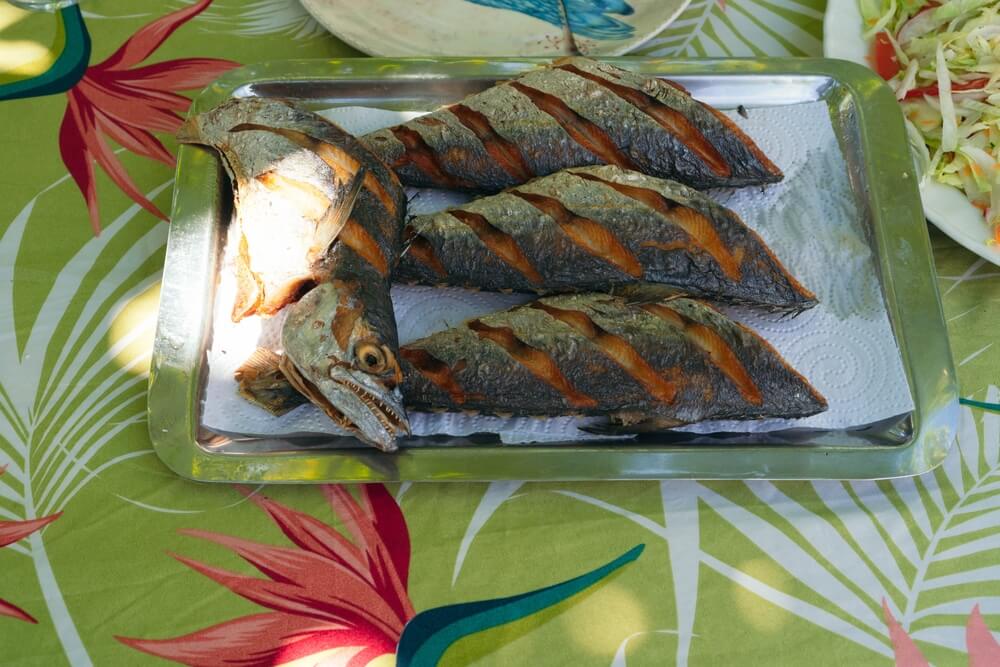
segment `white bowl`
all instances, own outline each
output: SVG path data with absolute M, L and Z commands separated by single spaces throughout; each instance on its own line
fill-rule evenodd
M 930 178 L 925 178 L 921 184 L 920 191 L 925 214 L 929 221 L 944 233 L 965 248 L 996 265 L 1000 265 L 1000 245 L 986 243 L 991 237 L 991 230 L 984 221 L 981 211 L 971 204 L 959 189 L 939 183 Z M 824 23 L 824 56 L 852 61 L 870 67 L 867 57 L 871 45 L 862 37 L 863 21 L 856 0 L 828 0 Z

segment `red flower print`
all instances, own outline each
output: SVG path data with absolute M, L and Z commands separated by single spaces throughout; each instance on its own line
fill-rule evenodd
M 977 603 L 970 614 L 966 627 L 966 641 L 970 667 L 986 667 L 1000 665 L 1000 646 L 983 619 Z
M 382 655 L 395 653 L 402 630 L 415 613 L 406 591 L 410 556 L 410 541 L 404 517 L 394 499 L 381 484 L 362 485 L 357 501 L 344 487 L 328 485 L 320 487 L 350 539 L 320 520 L 262 496 L 250 495 L 250 499 L 268 514 L 295 547 L 274 546 L 205 531 L 187 530 L 181 533 L 216 543 L 235 552 L 263 574 L 267 579 L 227 571 L 176 555 L 181 562 L 241 596 L 273 611 L 237 618 L 181 637 L 159 640 L 117 638 L 125 644 L 155 656 L 195 666 L 237 665 L 246 666 L 283 664 L 344 646 L 359 649 L 346 666 L 359 667 Z
M 63 161 L 85 198 L 94 232 L 99 234 L 100 226 L 93 162 L 102 168 L 120 189 L 149 212 L 166 221 L 166 216 L 140 192 L 106 141 L 110 139 L 131 152 L 174 166 L 174 157 L 152 133 L 157 132 L 174 133 L 183 121 L 178 113 L 188 110 L 191 100 L 175 92 L 202 88 L 217 78 L 221 73 L 238 65 L 233 61 L 205 58 L 187 58 L 140 66 L 176 29 L 207 8 L 212 0 L 201 0 L 191 6 L 164 16 L 141 28 L 105 61 L 88 68 L 79 82 L 68 91 L 68 103 L 59 134 L 59 144 Z
M 966 644 L 969 660 L 969 667 L 988 667 L 1000 665 L 1000 646 L 986 625 L 977 603 L 971 611 L 966 626 Z M 914 641 L 893 615 L 885 599 L 882 600 L 884 616 L 888 627 L 893 648 L 896 667 L 927 667 L 929 663 Z
M 39 530 L 59 517 L 61 512 L 43 518 L 19 521 L 0 521 L 0 548 L 10 545 L 22 539 Z M 32 623 L 37 623 L 36 619 L 22 609 L 0 598 L 0 616 L 8 616 Z M 4 473 L 4 468 L 0 466 L 0 474 Z

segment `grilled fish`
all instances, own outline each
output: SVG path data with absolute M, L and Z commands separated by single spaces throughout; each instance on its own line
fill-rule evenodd
M 217 147 L 233 180 L 241 245 L 237 264 L 238 294 L 232 315 L 235 321 L 252 314 L 272 314 L 287 305 L 288 313 L 282 327 L 281 381 L 266 377 L 256 357 L 237 374 L 244 382 L 270 383 L 269 401 L 273 405 L 294 394 L 286 384 L 322 408 L 337 424 L 378 447 L 392 448 L 399 434 L 408 432 L 408 423 L 400 399 L 397 331 L 389 295 L 389 278 L 400 254 L 400 233 L 406 205 L 405 194 L 395 175 L 348 134 L 331 122 L 281 101 L 251 98 L 231 101 L 187 121 L 178 138 Z
M 405 185 L 496 192 L 569 167 L 609 164 L 663 178 L 673 179 L 697 188 L 731 187 L 778 182 L 783 174 L 726 115 L 691 98 L 681 87 L 664 80 L 645 76 L 580 57 L 560 60 L 472 95 L 455 104 L 407 122 L 367 134 L 360 140 L 395 170 Z
M 493 290 L 510 289 L 533 292 L 608 291 L 619 286 L 645 282 L 668 286 L 684 293 L 732 303 L 753 304 L 776 310 L 800 310 L 813 306 L 817 299 L 790 275 L 760 237 L 729 210 L 687 186 L 610 166 L 599 166 L 565 170 L 445 211 L 411 218 L 404 233 L 406 247 L 394 279 L 404 283 L 444 284 Z
M 643 305 L 603 294 L 548 296 L 526 305 L 473 320 L 402 347 L 405 398 L 412 409 L 467 409 L 523 415 L 604 414 L 616 423 L 636 429 L 663 428 L 710 419 L 747 419 L 808 416 L 824 410 L 827 402 L 760 337 L 701 302 L 681 297 Z
M 523 306 L 481 317 L 401 347 L 402 393 L 407 407 L 416 410 L 469 410 L 516 416 L 607 415 L 619 431 L 632 432 L 671 427 L 710 419 L 754 419 L 771 417 L 800 418 L 826 410 L 826 400 L 762 338 L 700 301 L 684 298 L 638 303 L 605 294 L 578 294 L 545 297 Z M 241 388 L 242 394 L 265 408 L 275 410 L 273 384 L 246 381 Z M 282 406 L 292 406 L 298 398 L 283 393 Z
M 347 132 L 323 118 L 281 100 L 257 98 L 232 99 L 211 110 L 188 119 L 177 134 L 180 142 L 204 144 L 217 149 L 233 183 L 240 246 L 236 262 L 237 294 L 232 313 L 234 322 L 253 314 L 272 315 L 326 278 L 328 248 L 338 238 L 372 260 L 386 276 L 398 257 L 399 227 L 405 212 L 405 195 L 395 175 Z M 344 205 L 350 182 L 360 169 L 365 169 L 363 191 L 349 216 Z M 372 235 L 374 228 L 384 229 L 385 233 Z

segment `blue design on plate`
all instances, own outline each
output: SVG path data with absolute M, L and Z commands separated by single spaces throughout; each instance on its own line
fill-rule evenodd
M 607 14 L 616 14 L 624 16 L 634 14 L 634 10 L 625 0 L 565 0 L 570 27 L 574 34 L 600 40 L 624 39 L 632 36 L 635 28 Z M 559 0 L 467 0 L 479 5 L 521 12 L 557 26 L 563 26 Z

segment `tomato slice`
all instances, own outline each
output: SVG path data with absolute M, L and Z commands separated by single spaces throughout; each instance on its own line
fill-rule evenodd
M 873 42 L 869 59 L 877 73 L 885 80 L 890 80 L 902 69 L 897 57 L 894 48 L 887 31 L 881 31 L 875 35 Z M 935 0 L 931 0 L 923 5 L 918 15 L 936 8 L 941 4 Z
M 873 42 L 870 59 L 877 74 L 885 80 L 890 80 L 899 72 L 901 68 L 894 49 L 888 35 L 884 30 L 875 35 Z
M 905 95 L 904 99 L 912 99 L 927 96 L 937 97 L 941 94 L 936 83 L 932 85 L 912 89 Z M 983 78 L 964 83 L 952 83 L 952 91 L 965 91 L 982 89 L 988 84 L 989 79 Z

